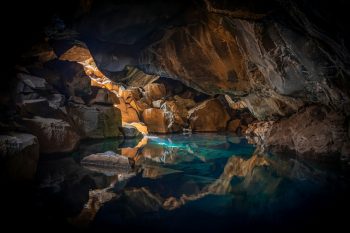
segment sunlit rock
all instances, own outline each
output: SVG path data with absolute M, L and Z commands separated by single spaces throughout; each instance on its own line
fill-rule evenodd
M 187 122 L 187 118 L 188 112 L 185 106 L 181 105 L 174 101 L 166 101 L 161 107 L 165 114 L 166 120 L 168 125 L 167 126 L 170 132 L 177 132 L 188 126 Z
M 112 106 L 94 105 L 90 106 L 75 104 L 71 103 L 68 107 L 68 113 L 75 125 L 78 129 L 80 134 L 85 138 L 104 138 L 121 136 L 122 134 L 119 129 L 122 124 L 121 120 L 121 115 L 120 110 Z
M 45 153 L 70 152 L 74 150 L 77 146 L 80 139 L 80 137 L 71 125 L 67 122 L 63 120 L 59 119 L 47 118 L 43 118 L 37 116 L 33 118 L 23 118 L 23 125 L 29 129 L 31 133 L 35 135 L 38 139 L 40 147 L 40 152 Z
M 153 108 L 149 108 L 144 111 L 142 115 L 143 120 L 146 125 L 149 132 L 154 133 L 167 133 L 169 132 L 168 125 L 166 121 L 166 117 L 164 111 L 161 109 Z
M 138 129 L 138 131 L 140 131 L 143 135 L 147 135 L 148 134 L 148 130 L 146 125 L 142 122 L 133 122 L 128 124 L 131 125 Z
M 246 106 L 244 102 L 242 101 L 233 101 L 231 97 L 227 95 L 225 95 L 225 98 L 230 107 L 231 108 L 235 110 L 243 109 L 247 107 Z
M 65 61 L 78 62 L 82 62 L 91 58 L 92 57 L 89 50 L 86 47 L 86 45 L 81 43 L 79 43 L 72 45 L 72 47 L 71 47 L 61 55 L 60 55 L 59 59 Z
M 134 108 L 129 104 L 125 103 L 125 101 L 123 98 L 119 98 L 119 103 L 115 105 L 117 109 L 118 108 L 120 110 L 122 118 L 122 122 L 129 123 L 136 122 L 140 122 L 139 114 L 138 113 L 136 109 Z
M 227 112 L 221 103 L 216 99 L 211 99 L 203 102 L 197 106 L 191 109 L 188 113 L 189 123 L 192 130 L 195 131 L 211 132 L 222 131 L 226 129 L 227 123 L 230 118 L 229 114 Z
M 37 164 L 39 157 L 39 146 L 37 137 L 31 134 L 14 132 L 9 133 L 0 135 L 0 164 L 1 181 L 3 181 L 2 178 L 7 179 L 7 181 L 17 180 L 18 181 L 29 180 L 33 179 L 36 172 Z
M 153 101 L 158 100 L 166 96 L 166 89 L 164 85 L 163 84 L 155 83 L 151 83 L 144 86 L 144 95 L 149 103 L 147 104 L 151 104 L 152 102 Z

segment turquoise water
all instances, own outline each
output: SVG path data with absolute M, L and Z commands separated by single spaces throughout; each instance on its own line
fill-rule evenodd
M 348 195 L 349 178 L 347 165 L 341 164 L 320 164 L 291 157 L 261 152 L 243 138 L 225 134 L 197 134 L 187 135 L 178 134 L 149 136 L 145 139 L 120 141 L 113 139 L 86 142 L 81 145 L 79 150 L 70 156 L 45 159 L 40 162 L 38 170 L 38 191 L 40 198 L 40 205 L 50 218 L 59 218 L 78 229 L 113 232 L 150 230 L 154 232 L 200 232 L 279 231 L 300 231 L 312 226 L 325 224 L 339 227 L 343 217 L 339 210 L 349 208 Z M 130 171 L 121 173 L 111 168 L 102 167 L 98 165 L 94 168 L 83 166 L 81 162 L 87 155 L 110 151 L 130 157 Z

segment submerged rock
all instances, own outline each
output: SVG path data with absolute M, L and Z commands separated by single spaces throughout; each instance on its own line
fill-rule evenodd
M 0 135 L 0 164 L 1 182 L 3 181 L 2 178 L 7 179 L 3 182 L 16 181 L 20 181 L 29 180 L 33 179 L 36 172 L 37 165 L 39 157 L 39 146 L 37 137 L 33 135 L 25 133 L 11 132 L 5 135 Z

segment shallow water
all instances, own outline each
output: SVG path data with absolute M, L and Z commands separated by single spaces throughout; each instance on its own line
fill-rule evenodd
M 339 212 L 343 209 L 348 211 L 349 204 L 348 197 L 349 183 L 348 168 L 342 164 L 329 165 L 313 163 L 285 156 L 259 153 L 253 145 L 248 144 L 246 139 L 224 134 L 199 134 L 185 135 L 174 135 L 152 136 L 139 140 L 127 140 L 123 142 L 113 139 L 98 141 L 90 141 L 83 143 L 78 151 L 69 156 L 44 158 L 39 164 L 37 178 L 37 201 L 41 211 L 52 219 L 61 219 L 58 223 L 67 222 L 78 229 L 114 232 L 150 230 L 154 232 L 218 232 L 255 230 L 260 232 L 265 231 L 301 231 L 315 226 L 340 227 L 346 217 Z M 80 163 L 87 155 L 109 151 L 128 156 L 132 167 L 127 171 L 104 166 L 84 166 Z

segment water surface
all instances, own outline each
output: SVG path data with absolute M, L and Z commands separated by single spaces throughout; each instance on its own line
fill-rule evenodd
M 340 211 L 349 207 L 348 194 L 349 179 L 347 166 L 343 164 L 320 164 L 291 157 L 258 152 L 259 150 L 242 138 L 224 134 L 194 134 L 190 135 L 174 134 L 176 135 L 150 136 L 144 139 L 120 141 L 114 139 L 84 142 L 78 151 L 69 156 L 43 159 L 38 166 L 37 191 L 41 209 L 51 218 L 59 218 L 79 229 L 86 229 L 96 231 L 119 232 L 134 230 L 151 230 L 155 232 L 202 232 L 277 231 L 300 231 L 317 226 L 330 226 L 334 229 L 341 226 L 345 217 Z M 131 167 L 128 171 L 102 166 L 83 166 L 81 161 L 90 154 L 112 151 L 129 157 Z

